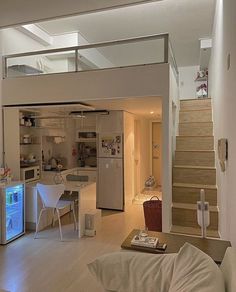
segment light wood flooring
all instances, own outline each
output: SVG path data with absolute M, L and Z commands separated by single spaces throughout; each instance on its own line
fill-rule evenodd
M 38 239 L 34 240 L 33 233 L 29 233 L 24 236 L 5 246 L 0 246 L 0 288 L 14 292 L 99 292 L 103 290 L 90 273 L 87 268 L 87 263 L 91 262 L 97 257 L 103 254 L 120 250 L 121 243 L 133 228 L 144 228 L 144 222 L 142 205 L 132 205 L 128 207 L 126 212 L 113 212 L 105 211 L 102 220 L 102 228 L 95 237 L 85 237 L 78 240 L 73 230 L 72 217 L 70 222 L 67 214 L 63 218 L 63 230 L 64 242 L 60 242 L 59 237 L 59 232 L 57 226 L 43 231 L 39 233 Z

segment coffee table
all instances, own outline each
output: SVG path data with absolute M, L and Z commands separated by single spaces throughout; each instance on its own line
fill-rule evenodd
M 201 250 L 207 254 L 218 264 L 222 262 L 226 249 L 232 245 L 229 241 L 225 241 L 218 239 L 214 239 L 197 237 L 181 235 L 169 233 L 157 232 L 152 231 L 148 231 L 148 236 L 158 237 L 160 243 L 166 243 L 167 247 L 165 251 L 161 251 L 156 249 L 144 247 L 135 246 L 131 245 L 131 241 L 135 235 L 139 234 L 140 230 L 134 228 L 130 233 L 124 241 L 121 246 L 122 249 L 133 250 L 150 253 L 161 254 L 178 253 L 179 249 L 183 246 L 185 242 L 187 242 L 193 245 Z

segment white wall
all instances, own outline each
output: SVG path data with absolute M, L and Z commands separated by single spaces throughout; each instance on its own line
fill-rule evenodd
M 2 62 L 0 62 L 0 164 L 2 164 L 3 154 L 3 142 L 2 144 L 3 139 L 3 135 L 2 130 L 3 132 L 2 123 L 2 81 L 1 83 L 2 75 Z M 2 33 L 0 30 L 0 60 L 2 56 L 2 37 L 1 33 Z
M 172 222 L 172 209 L 171 211 L 172 205 L 172 165 L 173 157 L 175 149 L 176 141 L 176 136 L 178 133 L 178 127 L 179 105 L 179 87 L 172 68 L 170 66 L 169 77 L 169 100 L 168 104 L 165 104 L 165 100 L 163 100 L 163 108 L 162 131 L 162 137 L 163 141 L 162 152 L 163 153 L 162 160 L 163 165 L 167 164 L 165 171 L 162 175 L 162 185 L 168 185 L 168 193 L 162 199 L 166 207 L 166 214 L 170 214 L 169 215 L 168 221 L 171 226 Z M 164 132 L 167 126 L 170 128 L 167 136 Z M 169 145 L 168 152 L 164 147 L 165 144 Z M 166 155 L 168 158 L 168 160 L 165 160 Z M 163 228 L 166 228 L 165 223 L 164 224 Z
M 124 112 L 124 180 L 125 198 L 126 204 L 130 204 L 131 203 L 133 198 L 134 198 L 134 146 L 134 115 L 127 112 Z
M 236 9 L 236 1 L 234 0 L 222 1 L 224 0 L 218 0 L 217 4 L 213 36 L 213 46 L 210 70 L 210 74 L 211 78 L 210 83 L 210 93 L 213 99 L 214 111 L 213 110 L 214 120 L 215 143 L 220 138 L 228 138 L 229 148 L 228 161 L 225 174 L 221 172 L 217 160 L 217 179 L 220 213 L 220 232 L 223 238 L 229 239 L 236 246 L 236 230 L 235 226 L 236 218 L 236 154 L 236 136 L 235 125 L 236 121 L 235 117 L 236 101 L 235 97 L 236 89 L 236 84 L 235 80 L 236 72 L 236 37 L 235 33 L 236 21 L 235 13 Z M 231 68 L 227 71 L 227 57 L 230 52 L 231 56 Z
M 140 178 L 139 176 L 140 184 L 140 190 L 138 191 L 142 191 L 145 185 L 145 182 L 147 179 L 151 174 L 151 161 L 150 157 L 151 155 L 150 151 L 151 147 L 150 142 L 151 144 L 151 139 L 150 135 L 151 133 L 150 124 L 150 120 L 146 119 L 140 119 Z
M 188 99 L 195 98 L 196 96 L 196 90 L 197 84 L 194 80 L 196 79 L 197 73 L 199 70 L 199 66 L 189 66 L 187 67 L 179 67 L 179 74 L 180 94 L 180 99 Z
M 80 101 L 111 98 L 155 96 L 162 96 L 168 101 L 166 89 L 169 85 L 169 64 L 150 65 L 111 69 L 91 71 L 76 73 L 55 74 L 51 75 L 33 76 L 13 78 L 8 78 L 3 80 L 3 104 L 21 104 L 30 103 Z
M 151 1 L 135 0 L 98 0 L 100 1 L 92 0 L 82 0 L 78 1 L 72 0 L 49 0 L 30 0 L 32 1 L 24 0 L 9 0 L 7 1 L 1 1 L 0 18 L 0 27 L 9 26 L 21 23 L 25 23 L 34 22 L 37 20 L 49 19 L 61 16 L 71 15 L 88 12 L 89 11 L 98 10 L 115 7 L 121 5 L 126 5 L 130 4 L 146 2 L 150 2 Z

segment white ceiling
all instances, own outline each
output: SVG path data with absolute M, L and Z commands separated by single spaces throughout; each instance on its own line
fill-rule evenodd
M 112 99 L 108 99 L 92 101 L 88 101 L 88 104 L 97 109 L 114 110 L 123 110 L 136 115 L 139 116 L 150 119 L 161 119 L 162 115 L 162 102 L 161 97 L 141 97 L 143 98 Z M 152 114 L 150 113 L 153 112 Z
M 153 2 L 139 5 L 104 11 L 44 22 L 37 24 L 43 29 L 51 35 L 63 34 L 74 32 L 78 32 L 87 39 L 89 43 L 106 41 L 155 34 L 164 33 L 169 32 L 178 66 L 186 66 L 197 65 L 199 62 L 199 56 L 200 50 L 199 39 L 211 37 L 215 4 L 215 0 L 165 0 L 160 2 Z

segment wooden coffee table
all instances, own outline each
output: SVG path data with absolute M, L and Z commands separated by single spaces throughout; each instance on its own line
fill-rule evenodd
M 173 253 L 178 253 L 179 249 L 183 246 L 185 242 L 187 242 L 193 245 L 201 250 L 207 254 L 218 264 L 222 262 L 226 249 L 231 246 L 231 242 L 217 239 L 213 239 L 197 237 L 180 235 L 170 233 L 166 233 L 158 232 L 148 231 L 148 236 L 158 237 L 160 243 L 166 243 L 167 247 L 165 251 L 161 251 L 156 249 L 135 246 L 131 245 L 131 241 L 135 235 L 139 234 L 140 230 L 134 229 L 128 236 L 124 241 L 121 246 L 122 249 L 133 250 L 144 252 L 159 254 L 168 253 L 166 254 Z

